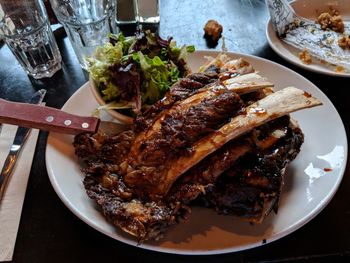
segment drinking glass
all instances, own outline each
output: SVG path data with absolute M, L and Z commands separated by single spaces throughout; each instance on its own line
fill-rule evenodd
M 138 24 L 142 29 L 144 25 L 158 25 L 160 21 L 159 8 L 159 0 L 117 0 L 117 18 L 116 20 L 118 25 Z
M 136 19 L 138 23 L 142 25 L 145 24 L 159 24 L 160 20 L 159 9 L 159 0 L 134 0 L 134 4 L 136 8 Z
M 117 0 L 117 11 L 116 15 L 117 15 L 116 19 L 117 25 L 121 25 L 136 24 L 136 9 L 134 1 L 136 0 Z
M 46 77 L 50 77 L 61 68 L 61 58 L 60 53 L 49 23 L 45 7 L 42 0 L 24 0 L 18 1 L 0 0 L 0 38 L 2 37 L 25 71 L 31 76 L 36 79 Z
M 79 62 L 83 69 L 87 69 L 88 65 L 86 57 L 91 55 L 96 48 L 98 46 L 102 45 L 108 41 L 108 33 L 117 33 L 115 19 L 116 21 L 116 0 L 50 0 L 51 5 L 58 20 L 64 27 L 66 31 Z

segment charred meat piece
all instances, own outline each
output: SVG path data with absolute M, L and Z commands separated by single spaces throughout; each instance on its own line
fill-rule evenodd
M 142 116 L 137 116 L 134 125 L 134 131 L 138 133 L 148 128 L 162 111 L 170 109 L 177 101 L 183 100 L 197 93 L 207 89 L 222 81 L 225 86 L 239 94 L 250 92 L 253 88 L 254 90 L 269 86 L 273 86 L 273 84 L 267 81 L 254 72 L 254 70 L 249 63 L 241 59 L 233 60 L 228 60 L 226 57 L 221 59 L 223 64 L 219 69 L 219 64 L 208 65 L 208 68 L 203 68 L 203 73 L 193 73 L 175 83 L 165 95 L 163 99 L 157 102 L 144 112 Z M 238 78 L 236 82 L 235 82 L 234 78 L 248 73 L 254 73 L 245 78 Z
M 109 136 L 106 134 L 101 133 L 97 133 L 92 135 L 87 133 L 83 133 L 76 136 L 74 140 L 73 145 L 75 148 L 75 153 L 82 161 L 89 162 L 95 162 L 97 161 L 118 164 L 122 162 L 129 151 L 132 143 L 134 139 L 134 133 L 131 129 L 118 134 L 114 136 Z
M 121 159 L 124 155 L 120 152 L 128 149 L 133 140 L 133 131 L 129 130 L 116 136 L 109 136 L 98 134 L 92 134 L 85 133 L 76 136 L 74 142 L 77 156 L 87 165 L 82 169 L 86 175 L 84 179 L 84 184 L 87 194 L 91 199 L 95 200 L 106 218 L 112 223 L 124 231 L 136 237 L 139 242 L 150 239 L 159 239 L 168 227 L 187 217 L 190 212 L 189 207 L 178 202 L 164 202 L 160 200 L 154 202 L 139 198 L 130 188 L 126 186 L 123 178 L 119 176 Z M 85 144 L 89 145 L 86 149 Z
M 201 162 L 194 166 L 178 179 L 171 188 L 167 196 L 168 200 L 172 202 L 177 201 L 185 204 L 189 204 L 201 194 L 205 194 L 205 189 L 214 184 L 219 176 L 228 169 L 242 156 L 252 150 L 253 145 L 248 136 L 246 138 L 228 143 L 218 150 L 201 161 Z
M 163 99 L 157 102 L 144 112 L 144 114 L 137 117 L 134 123 L 134 128 L 135 132 L 140 132 L 144 130 L 150 126 L 155 118 L 163 111 L 171 108 L 174 104 L 176 102 L 180 100 L 185 99 L 196 93 L 200 89 L 204 87 L 209 84 L 214 83 L 218 78 L 217 74 L 192 73 L 185 78 L 180 80 L 172 86 Z
M 287 134 L 288 128 L 291 124 L 288 115 L 267 123 L 255 129 L 248 134 L 226 144 L 218 150 L 208 156 L 190 169 L 183 175 L 179 178 L 171 189 L 168 195 L 169 200 L 176 200 L 187 204 L 196 199 L 198 195 L 205 192 L 207 187 L 209 187 L 216 182 L 219 176 L 229 169 L 242 157 L 250 153 L 255 153 L 258 151 L 264 151 L 277 143 L 284 138 Z
M 122 181 L 117 179 L 116 175 L 103 176 L 102 179 L 98 180 L 99 177 L 89 175 L 84 178 L 84 185 L 88 196 L 95 201 L 101 208 L 104 215 L 110 222 L 119 227 L 124 231 L 136 237 L 139 242 L 150 239 L 159 239 L 168 227 L 187 217 L 190 211 L 188 207 L 180 204 L 181 203 L 167 203 L 142 201 L 133 197 L 132 195 L 123 184 Z
M 191 155 L 190 148 L 193 143 L 219 128 L 231 118 L 238 114 L 242 109 L 243 104 L 237 94 L 223 88 L 212 92 L 209 96 L 202 100 L 202 97 L 198 102 L 195 98 L 191 103 L 183 103 L 175 106 L 156 121 L 151 128 L 140 134 L 136 137 L 126 161 L 131 172 L 126 171 L 125 180 L 127 184 L 135 189 L 135 191 L 152 194 L 153 190 L 159 183 L 164 173 L 180 155 Z
M 235 215 L 255 223 L 261 223 L 274 207 L 276 212 L 284 177 L 285 169 L 288 163 L 292 161 L 300 151 L 301 144 L 303 143 L 303 134 L 299 128 L 289 126 L 286 134 L 272 146 L 267 149 L 257 149 L 243 156 L 229 169 L 221 175 L 214 185 L 208 186 L 205 190 L 205 194 L 201 194 L 199 198 L 201 204 L 213 208 L 219 213 Z

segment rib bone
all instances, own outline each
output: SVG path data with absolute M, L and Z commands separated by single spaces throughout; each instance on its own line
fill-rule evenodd
M 150 138 L 157 132 L 161 129 L 161 123 L 167 115 L 175 112 L 186 111 L 190 108 L 200 103 L 205 99 L 214 96 L 223 89 L 227 89 L 235 92 L 238 94 L 243 94 L 251 92 L 268 87 L 273 87 L 273 83 L 267 81 L 267 80 L 256 73 L 248 74 L 228 79 L 224 81 L 224 85 L 218 84 L 211 86 L 198 93 L 193 95 L 186 99 L 177 103 L 171 108 L 162 112 L 153 123 L 147 130 L 140 133 L 136 138 L 132 148 L 131 147 L 129 158 L 140 161 L 141 156 L 139 153 L 139 149 L 141 146 L 142 142 Z
M 272 87 L 275 85 L 274 84 L 270 82 L 265 78 L 256 73 L 248 73 L 250 74 L 241 75 L 234 78 L 226 79 L 223 83 L 226 87 L 226 88 L 235 92 L 239 94 L 244 94 L 256 91 L 257 90 L 268 87 Z
M 267 122 L 295 111 L 316 106 L 323 104 L 318 100 L 302 90 L 292 87 L 288 87 L 284 89 L 271 94 L 246 108 L 246 114 L 237 116 L 228 123 L 215 132 L 204 138 L 198 142 L 193 146 L 193 154 L 189 156 L 181 156 L 178 160 L 173 162 L 170 168 L 155 186 L 155 191 L 160 195 L 166 195 L 172 185 L 177 179 L 181 175 L 208 155 L 222 146 L 229 141 L 236 138 L 245 133 Z

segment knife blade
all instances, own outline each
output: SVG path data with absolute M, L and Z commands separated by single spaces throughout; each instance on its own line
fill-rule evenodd
M 10 148 L 9 154 L 8 154 L 0 174 L 0 205 L 6 190 L 6 187 L 8 183 L 14 168 L 19 155 L 30 133 L 31 128 L 22 127 L 18 127 L 12 144 Z M 45 96 L 46 92 L 46 89 L 41 89 L 34 94 L 31 98 L 29 103 L 34 104 L 40 104 Z

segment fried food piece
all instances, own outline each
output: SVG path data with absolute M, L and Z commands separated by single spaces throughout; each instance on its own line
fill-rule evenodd
M 223 27 L 215 20 L 208 20 L 204 27 L 205 35 L 210 37 L 214 42 L 217 42 L 221 37 L 223 31 Z
M 331 28 L 333 31 L 343 33 L 344 31 L 344 24 L 340 15 L 336 16 L 331 17 Z
M 327 30 L 325 29 L 330 29 L 336 32 L 344 33 L 344 24 L 341 16 L 340 16 L 338 11 L 334 9 L 331 9 L 331 13 L 325 12 L 320 14 L 317 19 L 316 22 L 320 24 L 322 29 Z
M 311 64 L 312 62 L 311 56 L 310 55 L 306 49 L 303 50 L 303 51 L 299 53 L 299 57 L 302 62 L 306 64 Z
M 350 49 L 350 36 L 348 35 L 344 35 L 338 39 L 338 43 L 339 47 L 343 48 L 344 49 Z

